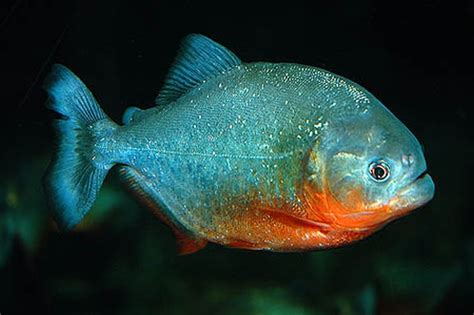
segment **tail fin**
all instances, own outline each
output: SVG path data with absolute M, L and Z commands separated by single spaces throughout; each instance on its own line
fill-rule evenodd
M 44 87 L 49 95 L 48 107 L 64 117 L 55 121 L 55 127 L 58 139 L 58 146 L 44 178 L 44 186 L 50 208 L 54 211 L 55 218 L 61 229 L 70 229 L 80 222 L 90 209 L 93 203 L 106 175 L 112 164 L 105 161 L 98 161 L 94 147 L 99 132 L 107 134 L 113 131 L 117 127 L 107 116 L 98 105 L 92 94 L 76 75 L 62 65 L 54 65 L 51 73 L 45 82 Z

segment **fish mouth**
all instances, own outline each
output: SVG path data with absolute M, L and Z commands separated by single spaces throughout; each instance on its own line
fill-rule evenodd
M 429 174 L 424 170 L 410 183 L 399 191 L 395 197 L 391 199 L 389 203 L 391 211 L 401 212 L 405 213 L 409 211 L 422 206 L 429 202 L 434 196 L 435 188 L 434 182 Z

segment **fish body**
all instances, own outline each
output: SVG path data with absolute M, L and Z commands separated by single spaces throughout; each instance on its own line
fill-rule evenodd
M 390 221 L 425 203 L 433 197 L 434 185 L 429 175 L 420 177 L 427 168 L 420 145 L 411 132 L 381 103 L 363 88 L 349 80 L 316 67 L 286 63 L 242 63 L 233 53 L 202 35 L 190 35 L 184 41 L 180 52 L 156 101 L 157 106 L 146 110 L 131 108 L 125 112 L 122 126 L 113 123 L 98 106 L 92 95 L 77 77 L 63 66 L 56 66 L 46 84 L 51 97 L 50 107 L 69 119 L 59 121 L 58 130 L 72 133 L 62 136 L 58 152 L 47 173 L 45 187 L 58 222 L 63 228 L 70 228 L 79 222 L 89 209 L 108 170 L 116 165 L 131 189 L 140 200 L 175 231 L 183 253 L 197 251 L 209 241 L 232 247 L 281 251 L 297 251 L 341 246 L 366 237 Z M 385 169 L 394 178 L 379 180 Z M 78 132 L 77 123 L 85 130 Z

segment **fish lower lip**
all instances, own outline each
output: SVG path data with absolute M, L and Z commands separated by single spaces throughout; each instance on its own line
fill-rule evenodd
M 433 198 L 434 194 L 435 187 L 430 175 L 426 172 L 421 173 L 417 178 L 404 188 L 399 193 L 392 201 L 394 209 L 403 210 L 408 210 L 416 208 L 421 206 L 426 203 Z

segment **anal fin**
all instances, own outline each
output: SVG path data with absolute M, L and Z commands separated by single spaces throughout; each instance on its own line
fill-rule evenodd
M 190 254 L 198 251 L 206 246 L 207 242 L 206 240 L 194 237 L 185 231 L 185 228 L 180 226 L 169 214 L 164 211 L 157 197 L 155 190 L 146 178 L 136 170 L 128 166 L 119 166 L 119 172 L 122 178 L 127 183 L 127 187 L 133 194 L 141 205 L 151 210 L 153 214 L 168 226 L 174 233 L 177 241 L 178 251 L 180 255 Z
M 185 255 L 194 253 L 205 247 L 207 245 L 207 241 L 203 239 L 194 238 L 190 237 L 186 234 L 181 232 L 178 230 L 174 230 L 174 233 L 176 238 L 178 250 L 178 254 L 181 255 Z

